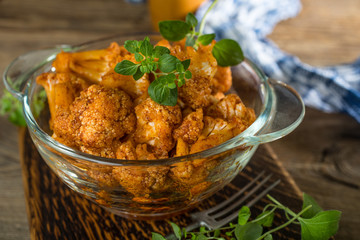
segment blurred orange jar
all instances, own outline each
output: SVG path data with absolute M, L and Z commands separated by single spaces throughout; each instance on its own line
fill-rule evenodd
M 201 4 L 205 0 L 149 0 L 148 3 L 150 13 L 152 22 L 153 28 L 158 31 L 158 22 L 164 20 L 174 20 L 185 19 L 188 12 L 194 12 Z

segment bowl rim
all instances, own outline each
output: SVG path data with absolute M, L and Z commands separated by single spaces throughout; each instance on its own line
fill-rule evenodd
M 246 59 L 238 65 L 244 65 L 244 68 L 252 70 L 260 80 L 261 91 L 263 92 L 263 104 L 259 114 L 254 122 L 245 130 L 238 135 L 216 146 L 203 151 L 187 155 L 154 160 L 131 160 L 108 158 L 92 155 L 69 147 L 55 140 L 43 130 L 41 129 L 32 113 L 30 105 L 29 93 L 31 86 L 37 84 L 30 84 L 31 80 L 27 83 L 22 100 L 23 112 L 32 137 L 34 135 L 49 148 L 67 156 L 89 162 L 98 164 L 116 166 L 124 166 L 155 165 L 171 165 L 175 163 L 210 157 L 219 154 L 236 147 L 241 147 L 243 144 L 243 139 L 247 136 L 252 136 L 263 129 L 266 123 L 270 120 L 274 103 L 274 93 L 272 90 L 268 81 L 268 77 L 253 63 L 248 59 Z M 108 37 L 90 41 L 80 44 L 73 45 L 73 49 L 76 51 L 81 50 L 94 44 L 106 41 L 109 43 L 112 39 L 114 41 L 118 38 L 144 37 L 147 36 L 160 36 L 159 34 L 153 33 L 142 33 L 124 34 L 119 34 Z M 48 63 L 53 62 L 50 59 Z M 34 75 L 32 74 L 29 78 Z

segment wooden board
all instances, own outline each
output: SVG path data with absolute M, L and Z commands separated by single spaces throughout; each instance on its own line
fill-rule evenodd
M 166 220 L 148 221 L 138 221 L 126 219 L 108 212 L 69 188 L 55 175 L 41 158 L 30 138 L 27 130 L 22 130 L 20 142 L 21 146 L 21 160 L 27 208 L 30 226 L 31 239 L 151 239 L 151 231 L 166 234 L 172 232 L 167 220 L 173 221 L 181 226 L 187 226 L 191 221 L 188 212 Z M 190 211 L 197 211 L 211 207 L 227 198 L 244 186 L 262 171 L 273 174 L 271 182 L 281 179 L 281 183 L 269 193 L 284 204 L 297 211 L 301 208 L 301 193 L 291 177 L 276 157 L 269 146 L 264 145 L 259 147 L 249 164 L 231 183 L 218 193 L 203 202 Z M 299 226 L 292 225 L 287 228 L 275 234 L 273 239 L 300 239 Z M 269 201 L 265 197 L 251 208 L 254 214 L 258 214 Z M 285 222 L 285 215 L 277 214 L 275 218 L 275 226 Z

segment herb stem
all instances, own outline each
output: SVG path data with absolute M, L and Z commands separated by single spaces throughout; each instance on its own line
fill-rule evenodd
M 296 220 L 305 212 L 313 206 L 311 205 L 309 205 L 300 212 L 294 216 L 294 217 L 287 222 L 273 229 L 268 231 L 258 238 L 255 240 L 260 240 L 264 238 L 268 235 L 281 229 L 287 226 Z
M 294 216 L 296 216 L 296 214 L 288 208 L 286 207 L 278 201 L 271 196 L 269 195 L 266 196 L 273 202 L 279 206 L 279 208 L 283 209 L 285 211 L 291 215 Z
M 219 0 L 214 0 L 213 2 L 207 10 L 204 15 L 201 21 L 199 29 L 199 36 L 201 36 L 202 35 L 205 24 L 205 19 L 207 15 L 210 11 L 215 5 L 218 1 Z
M 278 207 L 275 207 L 271 210 L 266 214 L 265 214 L 259 218 L 255 219 L 252 221 L 250 222 L 255 223 L 263 219 L 264 219 L 274 212 L 277 208 Z

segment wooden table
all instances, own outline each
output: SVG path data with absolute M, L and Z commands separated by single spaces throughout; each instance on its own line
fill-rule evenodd
M 360 124 L 347 116 L 339 114 L 327 114 L 308 108 L 305 119 L 301 126 L 290 135 L 271 144 L 273 148 L 302 191 L 309 193 L 326 209 L 336 209 L 344 211 L 337 239 L 358 239 L 360 219 L 360 157 Z M 117 0 L 98 1 L 94 0 L 80 1 L 72 1 L 68 0 L 58 1 L 51 0 L 47 1 L 33 0 L 24 1 L 14 0 L 0 0 L 0 73 L 17 56 L 28 51 L 61 43 L 73 44 L 122 32 L 151 30 L 151 26 L 146 5 L 133 5 Z M 303 12 L 298 17 L 279 24 L 270 38 L 285 50 L 298 56 L 305 62 L 315 65 L 325 65 L 352 61 L 360 55 L 360 31 L 357 31 L 360 21 L 358 14 L 360 2 L 355 0 L 303 0 Z M 0 119 L 0 239 L 29 239 L 29 234 L 22 183 L 22 174 L 19 162 L 17 129 L 4 118 Z

